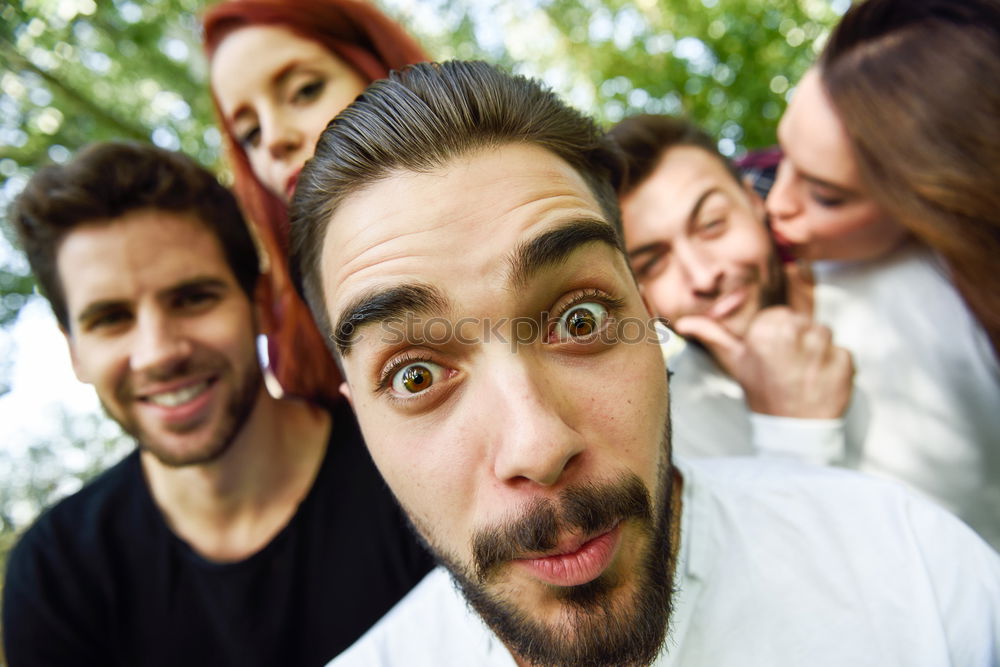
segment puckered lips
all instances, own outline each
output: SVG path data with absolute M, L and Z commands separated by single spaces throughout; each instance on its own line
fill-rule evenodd
M 539 554 L 533 554 L 514 560 L 515 564 L 525 569 L 535 578 L 547 584 L 555 586 L 569 587 L 589 583 L 602 574 L 614 558 L 621 540 L 622 523 L 618 522 L 610 529 L 598 534 L 584 535 L 566 535 L 562 537 L 556 547 Z
M 794 262 L 802 245 L 803 244 L 794 242 L 772 227 L 770 231 L 779 257 L 783 263 Z
M 211 408 L 212 400 L 219 376 L 212 374 L 200 374 L 167 382 L 144 386 L 135 392 L 136 401 L 145 412 L 168 426 L 179 427 L 196 422 L 205 417 Z

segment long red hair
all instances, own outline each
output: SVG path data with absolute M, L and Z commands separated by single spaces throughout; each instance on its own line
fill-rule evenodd
M 316 328 L 308 309 L 295 292 L 288 273 L 288 214 L 286 205 L 267 189 L 254 174 L 247 155 L 226 121 L 213 91 L 212 95 L 234 174 L 234 190 L 246 215 L 257 233 L 269 277 L 264 286 L 269 292 L 263 296 L 270 301 L 270 320 L 262 324 L 268 334 L 271 368 L 285 393 L 329 404 L 335 401 L 341 379 L 321 333 Z M 226 0 L 207 10 L 203 18 L 204 48 L 209 61 L 226 36 L 236 30 L 250 25 L 281 25 L 307 39 L 317 42 L 354 68 L 369 82 L 387 76 L 389 71 L 429 59 L 421 47 L 396 23 L 370 4 L 361 0 Z

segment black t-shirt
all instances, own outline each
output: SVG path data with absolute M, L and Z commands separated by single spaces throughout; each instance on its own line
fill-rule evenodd
M 52 507 L 27 531 L 11 554 L 4 590 L 3 627 L 5 650 L 11 667 L 75 665 L 180 666 L 322 665 L 355 641 L 432 567 L 431 559 L 410 532 L 396 504 L 369 457 L 351 410 L 345 406 L 336 409 L 328 448 L 316 480 L 292 519 L 267 546 L 241 562 L 221 564 L 206 561 L 169 530 L 145 483 L 136 451 L 77 493 Z

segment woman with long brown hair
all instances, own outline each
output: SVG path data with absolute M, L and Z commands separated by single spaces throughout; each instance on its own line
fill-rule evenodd
M 768 209 L 779 240 L 786 240 L 806 259 L 864 260 L 884 255 L 913 235 L 945 259 L 951 280 L 989 336 L 995 355 L 1000 356 L 1000 205 L 1000 31 L 1000 4 L 995 0 L 869 0 L 851 8 L 833 32 L 816 66 L 802 79 L 778 135 L 786 155 L 768 199 Z
M 814 316 L 832 329 L 836 342 L 850 350 L 855 359 L 855 399 L 864 405 L 865 450 L 854 454 L 863 470 L 903 478 L 940 500 L 1000 549 L 1000 186 L 1000 3 L 996 0 L 867 0 L 853 6 L 832 33 L 816 65 L 801 80 L 777 131 L 785 155 L 766 203 L 776 239 L 812 265 L 816 278 Z

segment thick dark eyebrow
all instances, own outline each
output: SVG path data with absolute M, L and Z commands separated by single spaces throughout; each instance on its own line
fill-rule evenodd
M 110 312 L 120 308 L 129 306 L 127 300 L 99 300 L 91 303 L 78 314 L 76 318 L 76 322 L 80 327 L 84 327 L 87 322 L 102 314 Z
M 424 284 L 397 286 L 385 289 L 373 289 L 350 302 L 341 312 L 333 332 L 334 341 L 341 356 L 346 357 L 352 348 L 355 336 L 361 328 L 393 319 L 400 319 L 408 314 L 417 315 L 431 315 L 440 314 L 448 310 L 448 300 L 437 288 Z
M 225 290 L 229 288 L 230 284 L 220 278 L 208 276 L 200 276 L 185 280 L 159 292 L 161 297 L 168 297 L 184 293 L 198 290 L 211 289 Z
M 659 241 L 656 241 L 640 246 L 628 252 L 628 256 L 630 260 L 638 259 L 643 255 L 656 251 L 659 251 L 668 245 L 663 242 Z
M 568 222 L 521 244 L 512 252 L 508 258 L 510 268 L 507 277 L 508 284 L 514 287 L 524 287 L 542 269 L 563 263 L 577 248 L 589 243 L 596 242 L 603 243 L 625 255 L 625 251 L 620 238 L 613 227 L 603 220 L 585 218 Z
M 710 196 L 716 193 L 720 193 L 721 189 L 717 187 L 710 187 L 704 191 L 695 203 L 688 216 L 687 223 L 687 229 L 690 230 L 695 227 L 701 209 Z
M 333 330 L 334 341 L 341 355 L 347 357 L 353 345 L 355 334 L 363 327 L 393 319 L 401 318 L 407 314 L 420 315 L 434 315 L 446 312 L 450 306 L 448 300 L 436 287 L 424 284 L 415 284 L 373 290 L 357 298 L 342 310 Z M 601 242 L 624 253 L 618 235 L 608 223 L 594 219 L 573 220 L 520 245 L 508 258 L 510 269 L 507 280 L 511 285 L 522 286 L 543 268 L 562 262 L 577 248 L 591 242 Z

